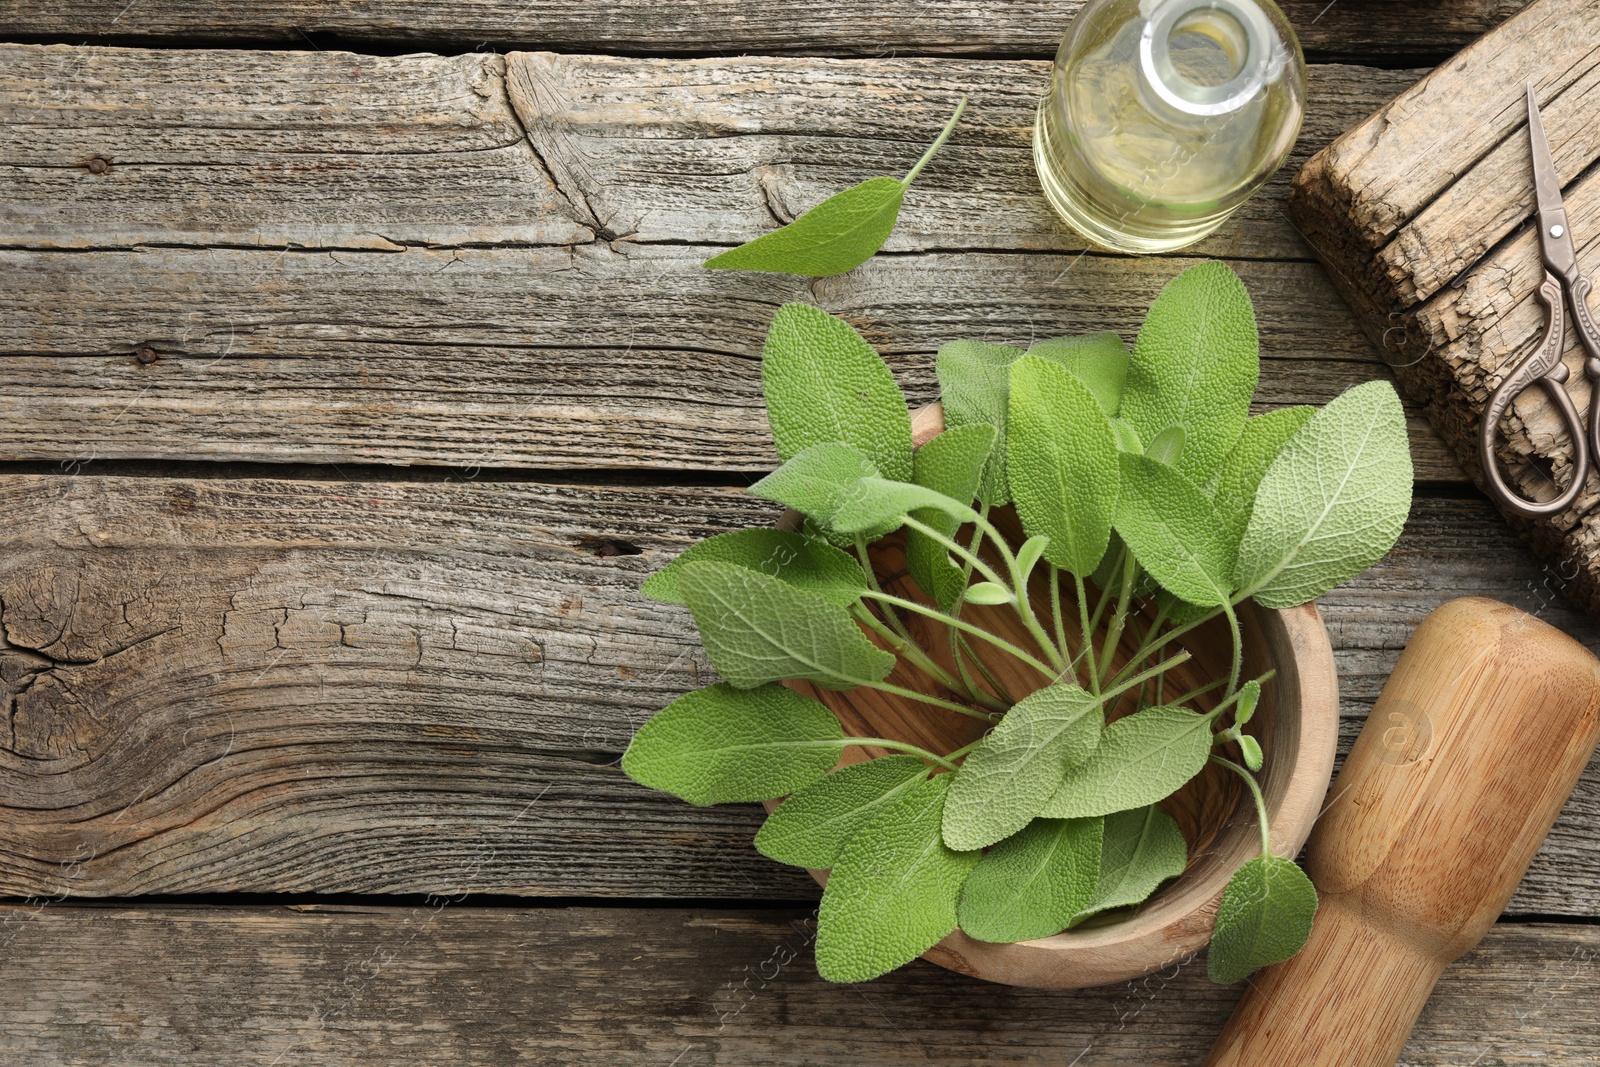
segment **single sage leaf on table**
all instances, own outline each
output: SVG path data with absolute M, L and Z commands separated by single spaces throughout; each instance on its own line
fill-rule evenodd
M 1063 774 L 1091 759 L 1101 741 L 1103 717 L 1099 700 L 1075 684 L 1059 683 L 1037 690 L 1014 705 L 970 753 L 955 776 L 945 805 L 943 830 L 947 844 L 958 850 L 983 848 L 1010 836 L 1030 823 L 1061 783 Z
M 815 869 L 831 868 L 850 840 L 876 813 L 900 797 L 928 776 L 929 767 L 919 758 L 907 755 L 889 755 L 842 767 L 793 793 L 767 818 L 753 842 L 759 852 L 778 862 Z
M 1120 485 L 1115 528 L 1141 564 L 1164 589 L 1195 605 L 1220 606 L 1228 601 L 1235 560 L 1232 542 L 1210 499 L 1176 469 L 1146 457 L 1123 453 L 1119 455 Z
M 1230 880 L 1221 899 L 1208 955 L 1208 974 L 1213 981 L 1224 984 L 1236 983 L 1260 968 L 1292 957 L 1303 947 L 1310 933 L 1318 902 L 1316 890 L 1307 876 L 1291 859 L 1262 855 L 1243 865 Z
M 1139 904 L 1149 897 L 1162 882 L 1181 875 L 1186 868 L 1188 856 L 1187 843 L 1173 818 L 1153 805 L 1109 814 L 1104 817 L 1103 841 L 1097 885 L 1089 903 L 1071 919 L 1074 925 L 1105 910 Z
M 956 341 L 942 345 L 936 356 L 936 371 L 946 425 L 951 428 L 974 424 L 987 424 L 996 427 L 996 439 L 984 472 L 978 496 L 981 501 L 997 508 L 1011 501 L 1006 461 L 1006 447 L 1010 365 L 1025 353 L 1016 347 L 976 341 Z
M 1108 814 L 1154 803 L 1174 793 L 1202 770 L 1214 744 L 1208 718 L 1177 706 L 1157 706 L 1120 718 L 1105 727 L 1098 747 L 1084 763 L 1068 771 L 1058 786 L 1036 813 L 1045 818 L 1069 818 Z
M 961 886 L 979 860 L 979 852 L 955 852 L 944 843 L 940 831 L 944 800 L 952 775 L 940 774 L 922 782 L 882 810 L 853 836 L 833 867 L 818 912 L 816 959 L 820 975 L 831 981 L 854 982 L 872 979 L 911 961 L 953 931 L 957 925 L 957 907 Z
M 1111 331 L 1088 335 L 1057 338 L 1035 343 L 1027 350 L 1027 354 L 1047 359 L 1063 366 L 1088 387 L 1107 416 L 1118 415 L 1129 369 L 1129 353 L 1120 336 Z
M 1111 425 L 1089 389 L 1063 367 L 1037 357 L 1025 357 L 1012 365 L 1009 394 L 1007 462 L 1012 494 L 1024 528 L 1029 536 L 1044 535 L 1051 539 L 1043 554 L 1051 563 L 1078 576 L 1092 574 L 1108 546 L 1119 486 L 1118 452 Z
M 913 458 L 913 482 L 959 502 L 970 502 L 978 495 L 985 467 L 993 451 L 997 432 L 993 424 L 973 423 L 948 428 L 915 451 Z M 920 530 L 906 530 L 906 567 L 913 580 L 941 609 L 949 612 L 960 598 L 965 583 L 963 568 L 953 563 L 945 546 Z M 914 510 L 910 516 L 952 538 L 958 530 L 960 519 L 937 507 Z
M 829 689 L 841 690 L 884 679 L 893 667 L 895 656 L 871 643 L 841 606 L 824 597 L 754 571 L 726 563 L 701 562 L 686 564 L 679 573 L 679 588 L 693 615 L 712 666 L 735 687 L 748 688 L 783 679 L 806 679 Z
M 1190 268 L 1168 283 L 1149 310 L 1135 344 L 1119 414 L 1136 428 L 1143 440 L 1150 441 L 1169 426 L 1183 426 L 1185 446 L 1175 466 L 1196 482 L 1205 482 L 1232 449 L 1242 431 L 1259 376 L 1259 343 L 1253 307 L 1243 284 L 1229 267 L 1213 260 Z
M 705 261 L 705 267 L 780 272 L 819 278 L 842 273 L 862 264 L 880 249 L 895 225 L 905 192 L 912 181 L 949 135 L 965 107 L 965 97 L 942 132 L 904 180 L 880 175 L 831 196 L 783 227 Z
M 746 690 L 720 683 L 682 696 L 657 713 L 638 730 L 621 759 L 622 768 L 635 782 L 673 794 L 695 805 L 764 800 L 780 796 L 818 780 L 838 763 L 843 735 L 838 720 L 826 706 L 774 683 Z
M 786 462 L 804 449 L 822 443 L 844 443 L 866 455 L 882 476 L 899 481 L 909 480 L 912 473 L 912 433 L 908 406 L 890 370 L 869 344 L 847 323 L 810 304 L 788 303 L 779 308 L 766 337 L 761 366 L 762 383 L 778 457 Z
M 1310 601 L 1375 564 L 1389 551 L 1401 533 L 1411 505 L 1413 471 L 1403 410 L 1391 384 L 1376 380 L 1349 389 L 1315 414 L 1293 435 L 1262 478 L 1239 550 L 1234 584 L 1266 608 L 1287 608 Z
M 766 574 L 823 596 L 844 607 L 854 603 L 868 587 L 859 561 L 827 543 L 790 531 L 756 528 L 719 534 L 692 545 L 662 569 L 649 576 L 641 587 L 642 595 L 664 603 L 685 604 L 678 586 L 678 573 L 687 563 L 712 561 L 727 563 Z
M 805 448 L 746 490 L 750 494 L 785 505 L 807 516 L 816 526 L 816 532 L 831 539 L 835 537 L 830 523 L 847 492 L 860 479 L 877 475 L 877 468 L 864 453 L 848 445 L 835 442 L 822 442 Z M 853 538 L 838 537 L 840 543 L 853 543 Z
M 1091 903 L 1098 881 L 1103 820 L 1098 818 L 1058 820 L 1038 819 L 985 853 L 964 884 L 958 908 L 960 927 L 971 937 L 985 942 L 1010 943 L 1046 937 L 1060 932 Z
M 1240 541 L 1248 524 L 1257 490 L 1264 475 L 1288 441 L 1317 410 L 1313 407 L 1303 405 L 1279 409 L 1248 419 L 1236 445 L 1213 477 L 1210 495 L 1234 545 Z

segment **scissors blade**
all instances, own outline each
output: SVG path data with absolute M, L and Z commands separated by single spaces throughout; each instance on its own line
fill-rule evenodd
M 1576 254 L 1562 198 L 1560 181 L 1557 177 L 1536 99 L 1532 79 L 1526 85 L 1529 122 L 1529 132 L 1542 253 L 1546 265 L 1569 281 L 1576 272 Z

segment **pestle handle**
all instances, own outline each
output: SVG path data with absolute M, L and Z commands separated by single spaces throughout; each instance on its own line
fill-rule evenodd
M 1525 613 L 1495 601 L 1469 597 L 1444 604 L 1425 619 L 1402 655 L 1330 792 L 1330 802 L 1308 841 L 1308 869 L 1321 901 L 1309 940 L 1300 955 L 1257 973 L 1206 1061 L 1212 1067 L 1393 1067 L 1437 978 L 1447 964 L 1476 945 L 1501 913 L 1600 740 L 1600 662 L 1573 638 Z

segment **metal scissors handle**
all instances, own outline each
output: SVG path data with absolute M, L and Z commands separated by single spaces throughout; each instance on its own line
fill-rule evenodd
M 1592 284 L 1578 269 L 1575 247 L 1531 80 L 1527 86 L 1529 129 L 1541 250 L 1546 275 L 1535 295 L 1546 309 L 1546 329 L 1536 350 L 1512 371 L 1491 397 L 1480 428 L 1480 457 L 1491 496 L 1501 505 L 1526 516 L 1552 515 L 1568 508 L 1583 489 L 1594 456 L 1600 455 L 1600 335 L 1586 303 Z M 1522 497 L 1505 482 L 1496 462 L 1494 447 L 1499 423 L 1518 395 L 1536 384 L 1542 387 L 1558 411 L 1573 445 L 1573 473 L 1568 487 L 1554 499 L 1537 503 Z M 1564 385 L 1570 374 L 1560 358 L 1565 345 L 1563 301 L 1572 314 L 1578 340 L 1586 352 L 1584 371 L 1592 385 L 1587 429 Z

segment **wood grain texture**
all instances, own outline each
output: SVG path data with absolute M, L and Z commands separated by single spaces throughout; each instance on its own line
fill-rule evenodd
M 0 264 L 11 301 L 0 321 L 0 389 L 13 416 L 0 424 L 0 457 L 79 463 L 98 458 L 227 459 L 491 466 L 753 469 L 771 464 L 755 361 L 772 311 L 786 299 L 814 300 L 857 323 L 890 359 L 916 402 L 932 398 L 931 352 L 959 336 L 1007 342 L 1112 327 L 1131 338 L 1159 287 L 1192 259 L 1089 256 L 1047 210 L 1034 182 L 1027 138 L 1043 64 L 1025 62 L 761 60 L 644 61 L 542 54 L 441 57 L 0 46 L 12 74 L 0 83 L 1 237 Z M 1264 403 L 1321 402 L 1384 369 L 1286 221 L 1281 184 L 1200 250 L 1230 257 L 1258 300 L 1266 360 Z M 743 241 L 867 174 L 904 171 L 963 90 L 975 95 L 967 122 L 917 184 L 890 253 L 849 275 L 822 281 L 701 269 L 715 242 Z M 1308 148 L 1335 135 L 1413 75 L 1334 66 L 1317 68 L 1318 101 L 1301 142 Z M 1451 482 L 1461 475 L 1418 420 L 1415 444 L 1420 479 Z
M 488 42 L 502 48 L 531 44 L 565 49 L 655 54 L 756 51 L 881 54 L 899 52 L 1051 56 L 1079 3 L 1014 0 L 992 6 L 954 2 L 793 0 L 759 5 L 730 0 L 676 0 L 668 5 L 629 0 L 597 6 L 568 0 L 471 0 L 442 9 L 426 0 L 350 0 L 335 5 L 318 0 L 222 0 L 202 5 L 168 0 L 58 0 L 52 3 L 18 2 L 0 12 L 0 34 L 65 37 L 78 41 L 92 37 L 279 40 L 300 48 L 311 34 L 331 34 L 358 41 L 472 49 Z M 1281 5 L 1294 23 L 1306 48 L 1323 52 L 1376 55 L 1452 51 L 1516 11 L 1526 0 L 1433 0 L 1425 17 L 1391 0 L 1285 0 Z
M 734 490 L 490 482 L 221 480 L 81 475 L 0 477 L 0 632 L 5 717 L 0 727 L 0 893 L 107 895 L 217 891 L 471 892 L 795 899 L 816 894 L 805 873 L 771 864 L 748 846 L 761 815 L 754 805 L 696 809 L 628 783 L 612 764 L 636 727 L 672 698 L 713 679 L 686 611 L 642 600 L 637 583 L 700 536 L 775 520 L 774 508 Z M 1414 625 L 1444 598 L 1476 591 L 1518 604 L 1600 646 L 1600 630 L 1561 605 L 1537 569 L 1481 501 L 1421 498 L 1398 548 L 1377 568 L 1320 601 L 1337 659 L 1348 745 Z M 1600 851 L 1587 828 L 1600 819 L 1600 766 L 1586 776 L 1511 908 L 1524 913 L 1593 914 L 1600 910 Z
M 920 962 L 863 986 L 832 985 L 816 976 L 812 956 L 813 919 L 805 910 L 488 909 L 446 899 L 417 907 L 159 908 L 11 907 L 0 913 L 0 970 L 9 992 L 0 1030 L 0 1053 L 11 1063 L 78 1065 L 124 1062 L 135 1050 L 141 1067 L 256 1061 L 324 1067 L 540 1064 L 633 1067 L 795 1067 L 825 1063 L 917 1065 L 1080 1063 L 1106 1067 L 1181 1067 L 1199 1062 L 1239 989 L 1210 985 L 1198 960 L 1134 983 L 1082 991 L 1032 991 L 984 984 Z M 1600 1029 L 1592 990 L 1600 960 L 1600 931 L 1593 926 L 1507 923 L 1446 972 L 1401 1059 L 1409 1067 L 1459 1067 L 1465 1063 L 1593 1065 Z
M 1536 233 L 1527 225 L 1533 204 L 1523 81 L 1533 76 L 1559 174 L 1582 264 L 1592 264 L 1600 248 L 1600 177 L 1591 165 L 1600 155 L 1600 125 L 1594 103 L 1600 83 L 1600 61 L 1591 46 L 1600 28 L 1600 8 L 1577 0 L 1540 0 L 1314 157 L 1296 178 L 1289 207 L 1371 339 L 1384 349 L 1410 399 L 1421 405 L 1473 480 L 1484 484 L 1478 453 L 1479 422 L 1490 393 L 1538 344 L 1546 317 L 1534 294 L 1544 275 Z M 1497 454 L 1509 481 L 1532 499 L 1550 499 L 1571 474 L 1571 444 L 1543 393 L 1525 392 L 1502 422 Z M 1570 509 L 1550 518 L 1532 520 L 1507 512 L 1506 517 L 1565 578 L 1566 593 L 1589 611 L 1600 611 L 1600 540 L 1591 518 L 1600 498 L 1600 479 L 1592 475 Z M 1590 391 L 1576 341 L 1569 330 L 1565 359 L 1572 373 L 1571 393 L 1586 408 Z

